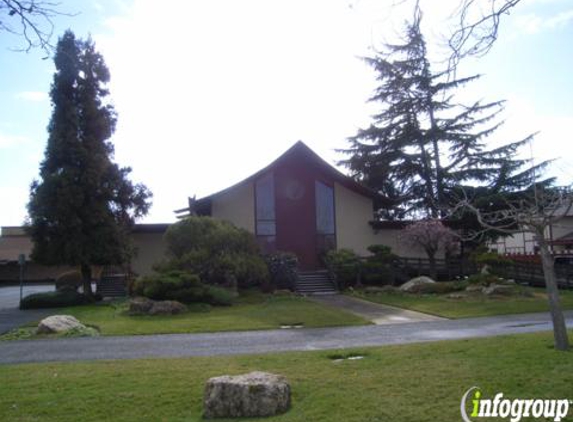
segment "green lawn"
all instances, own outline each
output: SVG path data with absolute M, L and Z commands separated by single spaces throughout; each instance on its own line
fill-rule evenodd
M 302 323 L 304 327 L 316 327 L 361 325 L 369 323 L 360 317 L 295 296 L 271 296 L 249 291 L 241 296 L 235 305 L 228 307 L 213 307 L 207 311 L 202 307 L 191 307 L 191 311 L 185 314 L 173 316 L 127 316 L 125 304 L 119 306 L 101 305 L 78 306 L 54 310 L 54 313 L 69 314 L 79 319 L 82 323 L 97 326 L 103 335 L 157 334 L 172 333 L 189 333 L 246 330 L 271 329 L 278 328 L 282 325 L 290 325 Z
M 459 404 L 462 394 L 472 386 L 480 386 L 484 398 L 492 398 L 498 391 L 511 398 L 573 398 L 573 353 L 553 351 L 551 333 L 538 334 L 372 348 L 352 350 L 367 356 L 362 360 L 334 362 L 329 358 L 336 353 L 324 351 L 226 357 L 106 361 L 77 363 L 53 363 L 0 366 L 0 421 L 199 421 L 202 410 L 202 394 L 205 381 L 212 376 L 243 373 L 254 370 L 263 370 L 283 374 L 290 380 L 293 393 L 292 409 L 284 415 L 264 420 L 283 422 L 372 422 L 376 421 L 411 422 L 460 422 Z
M 462 299 L 450 299 L 445 295 L 429 294 L 423 295 L 409 294 L 397 292 L 383 293 L 366 293 L 362 291 L 354 291 L 353 296 L 371 301 L 449 318 L 461 318 L 537 312 L 544 312 L 549 310 L 545 289 L 533 289 L 534 297 L 500 297 L 472 296 Z M 573 309 L 573 291 L 560 291 L 562 305 L 564 309 Z

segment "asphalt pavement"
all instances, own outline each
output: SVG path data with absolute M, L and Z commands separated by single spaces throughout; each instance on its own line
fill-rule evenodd
M 34 340 L 0 342 L 0 363 L 9 364 L 35 362 L 72 361 L 111 359 L 158 358 L 175 357 L 229 355 L 351 348 L 455 339 L 475 338 L 552 330 L 549 313 L 540 313 L 454 320 L 431 321 L 388 325 L 310 329 L 294 329 L 198 334 L 151 335 Z M 565 313 L 568 327 L 573 327 L 573 310 Z

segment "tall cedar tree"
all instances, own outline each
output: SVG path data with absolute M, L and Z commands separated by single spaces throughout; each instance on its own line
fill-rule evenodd
M 421 11 L 416 7 L 413 22 L 406 24 L 403 44 L 386 44 L 386 51 L 364 60 L 375 69 L 380 84 L 369 101 L 381 104 L 381 111 L 373 116 L 373 124 L 349 139 L 350 147 L 339 151 L 350 156 L 339 163 L 347 166 L 356 178 L 391 200 L 392 208 L 379 210 L 380 219 L 401 219 L 406 217 L 437 218 L 453 199 L 454 190 L 467 186 L 484 186 L 487 194 L 499 194 L 524 188 L 531 183 L 533 174 L 547 163 L 523 170 L 528 161 L 513 158 L 518 149 L 532 138 L 530 137 L 493 149 L 486 149 L 485 140 L 502 124 L 493 121 L 504 106 L 502 101 L 488 103 L 476 102 L 470 106 L 461 106 L 454 101 L 453 91 L 477 79 L 479 75 L 458 79 L 449 79 L 447 72 L 432 73 L 425 42 L 420 29 Z
M 121 264 L 129 255 L 129 231 L 135 219 L 146 214 L 150 206 L 151 194 L 143 184 L 133 184 L 128 178 L 131 168 L 121 168 L 112 161 L 114 148 L 109 139 L 115 130 L 116 113 L 107 100 L 109 93 L 105 86 L 109 82 L 110 74 L 102 56 L 97 52 L 91 39 L 84 41 L 75 38 L 74 34 L 68 29 L 58 43 L 54 60 L 56 69 L 50 93 L 53 110 L 48 129 L 49 136 L 44 159 L 40 167 L 40 181 L 33 181 L 28 208 L 30 222 L 28 229 L 34 244 L 32 259 L 43 264 L 80 266 L 85 294 L 91 295 L 91 265 Z

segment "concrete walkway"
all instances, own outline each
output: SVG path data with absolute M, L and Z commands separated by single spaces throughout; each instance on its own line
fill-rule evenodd
M 473 338 L 552 330 L 549 313 L 493 317 L 420 322 L 399 324 L 312 329 L 275 330 L 202 334 L 189 334 L 80 338 L 0 342 L 0 363 L 8 364 L 32 362 L 67 361 L 110 359 L 158 358 L 177 357 L 228 355 L 351 348 L 443 340 Z M 565 313 L 568 327 L 573 327 L 573 310 Z
M 359 316 L 372 322 L 377 325 L 419 322 L 445 320 L 443 318 L 419 312 L 402 309 L 387 305 L 379 304 L 364 300 L 340 294 L 336 295 L 309 296 L 308 299 L 312 300 L 321 304 L 342 309 L 343 310 Z

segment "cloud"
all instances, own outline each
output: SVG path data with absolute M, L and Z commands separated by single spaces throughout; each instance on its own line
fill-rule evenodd
M 19 145 L 21 145 L 28 142 L 28 138 L 22 136 L 18 136 L 8 135 L 0 133 L 0 149 L 13 147 Z
M 535 13 L 529 13 L 516 17 L 516 27 L 526 34 L 536 34 L 543 31 L 560 29 L 568 25 L 573 19 L 573 9 L 560 12 L 551 16 L 541 16 Z
M 48 100 L 48 95 L 46 92 L 38 91 L 24 91 L 16 94 L 15 97 L 22 100 L 36 102 L 42 102 Z

